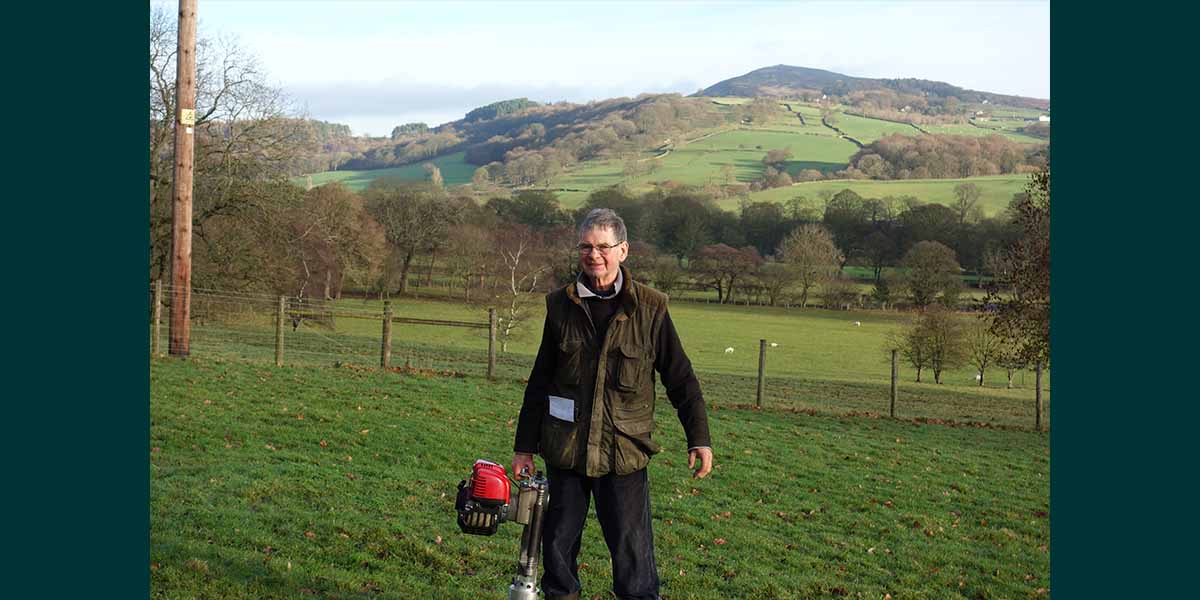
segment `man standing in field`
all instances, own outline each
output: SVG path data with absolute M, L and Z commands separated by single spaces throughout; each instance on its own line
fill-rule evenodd
M 622 266 L 629 249 L 624 221 L 611 209 L 594 209 L 578 227 L 580 274 L 577 280 L 549 294 L 542 341 L 527 386 L 515 436 L 513 473 L 534 469 L 534 454 L 541 454 L 547 465 L 550 499 L 542 541 L 544 573 L 540 586 L 548 599 L 578 599 L 582 588 L 578 575 L 577 558 L 590 499 L 595 497 L 597 517 L 612 558 L 613 592 L 622 600 L 657 600 L 659 583 L 654 554 L 646 464 L 661 449 L 650 437 L 654 429 L 655 371 L 659 374 L 686 434 L 693 477 L 703 478 L 711 471 L 713 458 L 704 401 L 697 380 L 667 310 L 667 296 L 633 280 Z

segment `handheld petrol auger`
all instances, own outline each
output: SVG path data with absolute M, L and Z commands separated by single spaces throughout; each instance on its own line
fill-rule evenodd
M 504 467 L 496 463 L 480 459 L 474 463 L 469 479 L 459 482 L 456 501 L 457 523 L 464 533 L 476 535 L 494 535 L 500 523 L 509 521 L 524 525 L 520 545 L 520 556 L 508 595 L 508 600 L 536 600 L 540 591 L 537 585 L 537 571 L 541 542 L 544 512 L 549 500 L 548 482 L 540 471 L 531 477 L 524 471 L 525 478 L 518 481 L 510 481 Z

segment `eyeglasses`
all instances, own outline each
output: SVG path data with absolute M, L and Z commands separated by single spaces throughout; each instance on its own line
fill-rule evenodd
M 577 245 L 576 247 L 580 253 L 586 255 L 591 254 L 593 249 L 600 251 L 601 254 L 606 254 L 611 250 L 619 246 L 623 242 L 619 242 L 613 245 L 605 244 L 594 245 L 583 243 Z

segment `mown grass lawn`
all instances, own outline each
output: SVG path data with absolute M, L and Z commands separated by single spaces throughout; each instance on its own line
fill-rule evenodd
M 151 360 L 151 591 L 154 598 L 503 598 L 517 554 L 519 529 L 509 524 L 493 537 L 463 536 L 454 524 L 454 487 L 477 457 L 508 462 L 522 386 L 513 380 L 490 383 L 475 377 L 436 378 L 343 367 L 282 367 L 196 358 Z M 709 412 L 717 460 L 712 478 L 689 479 L 681 430 L 665 402 L 660 402 L 656 438 L 666 450 L 650 464 L 658 565 L 665 599 L 786 598 L 1029 598 L 1049 594 L 1049 449 L 1047 435 L 1024 431 L 921 425 L 898 420 L 815 416 L 787 411 L 720 409 Z M 586 527 L 580 559 L 586 598 L 606 598 L 611 584 L 607 554 L 593 518 Z

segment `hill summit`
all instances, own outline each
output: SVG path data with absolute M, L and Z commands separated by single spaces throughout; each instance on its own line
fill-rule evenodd
M 758 69 L 740 76 L 724 80 L 700 91 L 695 95 L 704 96 L 727 96 L 748 97 L 771 96 L 781 97 L 832 96 L 843 96 L 876 90 L 893 92 L 897 94 L 941 98 L 955 97 L 961 102 L 979 103 L 985 101 L 996 104 L 1045 110 L 1049 107 L 1049 100 L 969 90 L 944 82 L 913 78 L 879 79 L 856 77 L 825 70 L 779 64 Z

